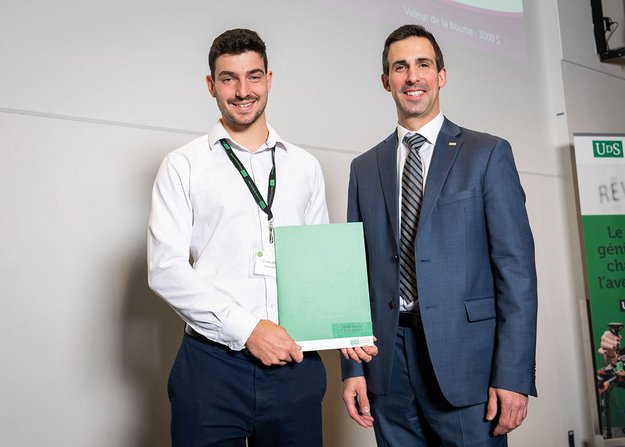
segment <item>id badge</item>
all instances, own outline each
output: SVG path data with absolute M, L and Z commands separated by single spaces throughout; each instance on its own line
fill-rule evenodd
M 276 277 L 275 260 L 275 256 L 272 244 L 269 249 L 260 248 L 253 251 L 253 264 L 254 268 L 253 270 L 255 275 L 267 276 Z

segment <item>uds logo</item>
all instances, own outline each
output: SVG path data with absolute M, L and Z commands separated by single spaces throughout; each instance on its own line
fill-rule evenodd
M 623 158 L 624 154 L 623 147 L 623 141 L 616 140 L 616 141 L 597 140 L 593 140 L 593 153 L 595 158 Z

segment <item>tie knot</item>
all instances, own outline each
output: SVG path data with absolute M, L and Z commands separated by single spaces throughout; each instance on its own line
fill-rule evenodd
M 404 138 L 404 142 L 410 149 L 418 152 L 426 140 L 423 136 L 418 133 L 411 133 L 413 134 L 407 133 Z

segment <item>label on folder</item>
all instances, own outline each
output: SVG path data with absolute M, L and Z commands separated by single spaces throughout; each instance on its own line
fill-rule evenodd
M 373 339 L 363 229 L 361 223 L 347 223 L 280 227 L 274 228 L 279 322 L 304 351 L 343 348 L 373 344 Z

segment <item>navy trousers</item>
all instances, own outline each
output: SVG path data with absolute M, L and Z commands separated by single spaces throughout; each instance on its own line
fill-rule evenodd
M 453 407 L 445 399 L 437 383 L 429 357 L 422 328 L 409 328 L 399 327 L 393 363 L 390 389 L 387 395 L 369 395 L 374 423 L 375 436 L 378 446 L 391 447 L 400 446 L 423 447 L 507 447 L 506 435 L 494 437 L 490 435 L 495 424 L 485 420 L 486 403 L 460 408 Z
M 302 447 L 314 447 L 322 445 L 321 403 L 326 389 L 326 377 L 324 365 L 316 352 L 306 353 L 302 363 L 267 367 L 245 352 L 232 351 L 224 345 L 198 339 L 185 334 L 170 374 L 168 388 L 171 405 L 171 434 L 173 447 L 263 447 L 267 446 Z

